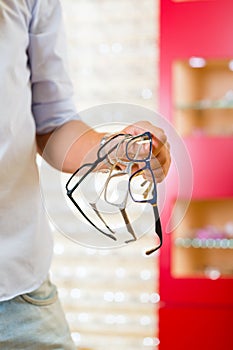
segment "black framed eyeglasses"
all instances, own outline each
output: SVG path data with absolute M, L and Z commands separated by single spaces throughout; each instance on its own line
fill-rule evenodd
M 148 132 L 135 136 L 123 134 L 118 134 L 109 139 L 103 146 L 98 149 L 96 162 L 88 163 L 83 165 L 71 176 L 66 185 L 66 191 L 68 196 L 75 206 L 87 221 L 94 227 L 103 234 L 116 241 L 117 240 L 113 230 L 109 226 L 104 219 L 97 207 L 97 202 L 101 195 L 104 194 L 104 198 L 107 203 L 118 208 L 124 220 L 128 232 L 132 235 L 132 239 L 125 242 L 127 243 L 136 239 L 136 235 L 128 217 L 126 210 L 126 206 L 129 193 L 133 201 L 139 203 L 147 203 L 152 204 L 155 221 L 155 230 L 160 240 L 160 244 L 157 247 L 145 252 L 148 255 L 159 249 L 162 245 L 162 231 L 157 204 L 157 196 L 156 181 L 152 170 L 150 164 L 152 153 L 152 138 L 150 132 Z M 93 172 L 98 169 L 99 164 L 107 159 L 112 166 L 108 171 L 107 180 L 98 195 L 96 200 L 89 200 L 89 203 L 95 213 L 104 224 L 107 232 L 102 229 L 89 218 L 74 198 L 73 194 L 84 180 Z M 124 185 L 120 192 L 118 186 L 117 198 L 110 192 L 115 179 L 119 180 Z M 134 164 L 141 164 L 144 163 L 136 172 L 132 171 Z
M 67 182 L 65 186 L 67 195 L 72 202 L 85 219 L 96 229 L 103 234 L 108 237 L 116 241 L 118 239 L 113 235 L 114 231 L 111 230 L 97 209 L 93 201 L 92 206 L 93 210 L 105 225 L 106 229 L 110 232 L 106 232 L 93 222 L 86 214 L 81 207 L 77 202 L 74 197 L 75 192 L 83 181 L 93 172 L 97 169 L 99 165 L 105 161 L 109 156 L 111 154 L 113 154 L 121 140 L 129 136 L 125 134 L 116 134 L 107 141 L 104 145 L 100 147 L 97 153 L 97 159 L 92 163 L 88 163 L 84 164 L 74 172 Z
M 147 203 L 152 204 L 155 221 L 155 232 L 159 238 L 160 242 L 158 246 L 150 250 L 146 251 L 146 255 L 150 255 L 161 247 L 163 242 L 162 229 L 158 208 L 157 203 L 157 189 L 155 177 L 150 165 L 152 154 L 152 137 L 149 131 L 131 138 L 127 143 L 126 148 L 126 154 L 128 159 L 135 162 L 140 163 L 144 163 L 144 166 L 140 168 L 130 176 L 129 181 L 129 192 L 134 202 L 143 203 Z M 142 147 L 144 149 L 138 154 L 138 147 Z M 144 186 L 148 183 L 148 186 L 145 191 Z M 144 179 L 143 183 L 141 178 L 139 181 L 139 177 L 145 178 Z M 136 153 L 137 157 L 135 158 Z

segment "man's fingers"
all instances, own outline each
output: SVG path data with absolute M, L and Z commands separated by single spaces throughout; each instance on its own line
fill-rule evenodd
M 168 157 L 170 160 L 170 146 L 168 142 L 165 143 L 165 144 L 161 146 L 158 152 L 154 153 L 153 152 L 153 156 L 151 162 L 153 168 L 157 168 L 164 165 L 167 160 Z

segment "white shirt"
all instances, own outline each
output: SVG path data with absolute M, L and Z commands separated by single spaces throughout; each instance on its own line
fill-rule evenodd
M 64 56 L 64 35 L 59 0 L 0 0 L 0 300 L 6 300 L 20 294 L 32 291 L 40 285 L 47 276 L 50 265 L 53 250 L 52 239 L 46 215 L 41 200 L 38 175 L 38 170 L 36 164 L 36 152 L 35 133 L 46 133 L 70 119 L 78 119 L 77 114 L 71 99 L 72 95 L 72 87 L 67 72 L 66 60 Z

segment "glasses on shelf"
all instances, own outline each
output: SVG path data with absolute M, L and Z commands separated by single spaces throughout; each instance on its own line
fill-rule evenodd
M 68 196 L 85 219 L 100 232 L 116 241 L 115 231 L 108 225 L 102 214 L 103 210 L 99 209 L 99 203 L 103 205 L 103 203 L 107 204 L 118 209 L 123 219 L 128 232 L 132 235 L 132 238 L 124 242 L 128 243 L 137 239 L 136 235 L 126 210 L 127 205 L 129 198 L 129 194 L 134 203 L 147 203 L 152 204 L 155 221 L 155 230 L 160 240 L 159 246 L 146 252 L 147 256 L 161 247 L 162 243 L 162 232 L 157 203 L 157 193 L 155 177 L 151 168 L 150 163 L 152 152 L 152 138 L 150 132 L 146 132 L 142 134 L 135 136 L 120 134 L 114 136 L 107 141 L 97 152 L 97 158 L 95 162 L 82 165 L 71 177 L 66 184 L 66 190 Z M 93 178 L 87 181 L 89 175 L 93 174 L 97 170 L 100 163 L 106 161 L 112 166 L 106 170 L 106 178 L 101 186 L 98 186 L 98 192 L 95 188 L 94 197 L 90 199 L 86 198 L 96 216 L 99 218 L 104 225 L 104 230 L 87 215 L 74 198 L 74 192 L 80 188 L 80 185 L 86 181 L 85 187 L 90 189 L 94 182 Z

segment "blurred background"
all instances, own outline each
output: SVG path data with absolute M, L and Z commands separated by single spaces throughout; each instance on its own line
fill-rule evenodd
M 154 232 L 145 236 L 137 242 L 120 249 L 102 250 L 96 250 L 83 247 L 67 239 L 53 227 L 55 240 L 54 255 L 52 270 L 53 279 L 59 287 L 59 292 L 72 333 L 73 338 L 79 349 L 105 350 L 103 349 L 119 350 L 154 349 L 158 344 L 158 324 L 157 306 L 159 301 L 158 284 L 158 256 L 145 257 L 145 248 L 154 246 Z M 129 0 L 61 0 L 64 12 L 70 72 L 74 87 L 76 105 L 79 111 L 101 104 L 116 102 L 136 104 L 157 110 L 158 100 L 158 34 L 159 26 L 158 19 L 159 5 L 158 1 L 148 0 L 133 1 Z M 59 213 L 66 221 L 66 213 Z M 55 192 L 50 195 L 55 196 Z
M 104 103 L 118 102 L 135 104 L 160 112 L 172 124 L 183 141 L 189 153 L 194 173 L 193 195 L 190 202 L 184 183 L 178 195 L 173 166 L 166 181 L 169 189 L 162 217 L 165 235 L 164 246 L 159 252 L 149 257 L 144 256 L 145 247 L 153 246 L 153 231 L 135 243 L 120 249 L 98 250 L 81 246 L 69 240 L 52 226 L 55 242 L 52 276 L 59 289 L 59 293 L 74 340 L 78 349 L 101 350 L 154 350 L 191 349 L 231 350 L 233 346 L 233 175 L 233 26 L 232 22 L 233 4 L 231 0 L 194 0 L 190 1 L 154 0 L 61 0 L 64 13 L 70 70 L 75 92 L 75 102 L 79 111 Z M 166 223 L 172 214 L 174 222 L 187 205 L 188 209 L 182 221 L 171 234 L 166 234 Z

